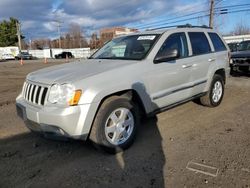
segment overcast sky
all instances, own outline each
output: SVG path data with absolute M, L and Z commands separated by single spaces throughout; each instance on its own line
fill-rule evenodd
M 60 20 L 62 23 L 62 33 L 67 32 L 70 23 L 78 23 L 88 36 L 93 31 L 94 31 L 104 27 L 117 26 L 127 26 L 141 28 L 145 29 L 146 24 L 154 22 L 159 22 L 173 17 L 177 17 L 182 15 L 199 11 L 204 11 L 208 10 L 208 0 L 136 0 L 56 0 L 0 0 L 0 20 L 7 19 L 10 17 L 14 17 L 20 20 L 22 25 L 22 31 L 26 37 L 26 39 L 30 39 L 46 37 L 54 38 L 58 36 L 55 20 Z M 241 21 L 249 23 L 250 18 L 249 11 L 230 15 L 221 16 L 216 18 L 217 24 L 221 25 L 220 30 L 224 33 L 229 32 L 237 22 Z M 216 0 L 221 2 L 216 6 L 222 6 L 246 3 L 248 3 L 248 0 L 240 0 L 236 1 L 232 0 Z M 188 22 L 194 24 L 207 24 L 207 18 L 200 18 L 177 24 L 183 24 Z M 152 26 L 158 27 L 157 24 Z

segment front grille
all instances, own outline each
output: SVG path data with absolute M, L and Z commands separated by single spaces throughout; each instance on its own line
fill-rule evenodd
M 248 64 L 249 66 L 250 62 L 250 58 L 234 58 L 233 61 L 234 64 L 243 64 L 241 65 Z
M 24 99 L 32 103 L 40 105 L 44 105 L 45 104 L 46 96 L 47 98 L 48 89 L 49 88 L 45 87 L 29 83 L 25 82 L 23 87 L 23 91 L 22 96 L 23 94 Z

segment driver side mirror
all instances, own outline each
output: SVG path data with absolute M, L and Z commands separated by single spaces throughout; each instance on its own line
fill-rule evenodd
M 168 50 L 164 53 L 159 55 L 154 59 L 154 63 L 158 63 L 165 62 L 177 59 L 178 57 L 179 59 L 179 54 L 177 49 L 170 49 Z

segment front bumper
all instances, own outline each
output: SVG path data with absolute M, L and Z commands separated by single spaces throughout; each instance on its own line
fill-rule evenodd
M 231 64 L 230 63 L 231 70 L 236 71 L 240 71 L 241 73 L 241 71 L 245 72 L 249 72 L 250 70 L 250 59 L 232 59 Z
M 88 116 L 92 117 L 90 112 L 91 106 L 90 104 L 76 106 L 72 106 L 65 108 L 51 107 L 39 106 L 31 104 L 21 97 L 16 98 L 16 107 L 18 116 L 24 120 L 25 124 L 29 129 L 33 131 L 42 133 L 46 135 L 57 136 L 69 137 L 69 138 L 85 140 L 87 139 L 89 133 L 92 120 L 87 118 Z

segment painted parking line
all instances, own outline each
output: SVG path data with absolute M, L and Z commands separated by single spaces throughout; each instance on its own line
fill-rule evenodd
M 197 163 L 195 162 L 189 161 L 186 167 L 187 169 L 195 172 L 200 173 L 214 177 L 217 177 L 219 170 L 218 168 L 202 164 Z

